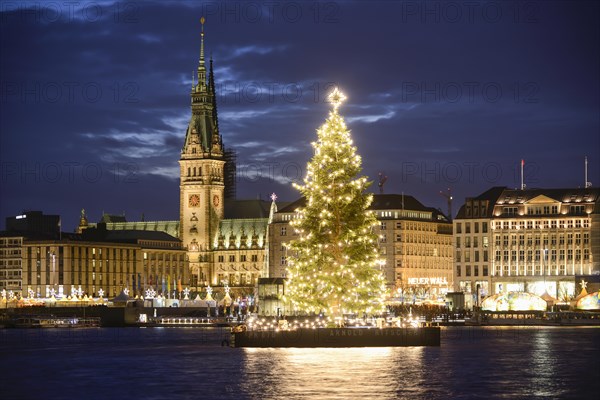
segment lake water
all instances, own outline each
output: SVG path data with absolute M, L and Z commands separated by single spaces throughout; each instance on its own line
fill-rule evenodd
M 75 330 L 0 330 L 0 399 L 270 399 L 361 399 L 550 398 L 596 398 L 600 390 L 600 328 L 530 327 L 504 328 L 480 327 L 443 327 L 441 347 L 386 348 L 256 349 L 235 349 L 221 346 L 221 340 L 229 335 L 225 330 L 189 328 L 99 328 Z

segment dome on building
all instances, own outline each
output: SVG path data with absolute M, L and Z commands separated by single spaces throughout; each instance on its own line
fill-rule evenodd
M 578 300 L 576 304 L 576 309 L 583 310 L 600 310 L 600 292 L 595 292 L 586 295 Z
M 508 292 L 506 293 L 500 293 L 486 297 L 482 302 L 482 310 L 487 311 L 545 311 L 547 307 L 547 303 L 541 296 L 526 292 Z

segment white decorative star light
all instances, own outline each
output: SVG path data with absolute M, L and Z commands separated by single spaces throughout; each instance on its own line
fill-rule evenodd
M 28 296 L 29 298 L 33 298 L 34 296 L 34 292 L 31 288 L 29 289 L 28 290 Z
M 73 285 L 71 288 L 71 296 L 74 297 L 77 295 L 77 290 Z
M 213 291 L 213 290 L 209 285 L 206 290 L 206 291 L 209 296 L 212 295 Z
M 189 293 L 190 293 L 190 289 L 186 287 L 183 291 L 184 295 L 184 298 L 187 299 L 188 299 Z
M 54 288 L 51 288 L 50 291 L 50 297 L 54 297 L 56 293 Z
M 104 293 L 103 289 L 99 289 L 98 294 L 100 298 L 102 298 L 104 294 Z
M 582 289 L 582 290 L 587 288 L 588 281 L 587 283 L 585 280 L 581 280 L 580 285 Z
M 77 291 L 77 295 L 80 297 L 83 296 L 83 291 L 81 287 L 80 285 Z
M 230 290 L 229 285 L 228 287 L 228 283 L 226 283 L 224 288 L 225 292 L 225 295 L 228 296 L 229 296 Z
M 129 296 L 129 292 L 130 294 L 129 288 L 124 288 L 124 289 L 123 291 L 126 296 Z
M 145 298 L 149 299 L 153 299 L 156 295 L 156 291 L 154 289 L 150 288 L 151 289 L 147 289 L 145 293 L 146 294 Z
M 331 93 L 327 97 L 329 102 L 333 104 L 334 109 L 335 113 L 339 107 L 347 98 L 338 88 L 339 87 L 335 87 Z
M 278 198 L 276 194 L 274 193 L 272 193 L 270 197 L 273 202 L 275 202 L 277 199 Z

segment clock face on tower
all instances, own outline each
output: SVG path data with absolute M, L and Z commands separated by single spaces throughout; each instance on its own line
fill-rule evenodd
M 200 199 L 198 195 L 197 194 L 193 194 L 189 196 L 189 203 L 188 201 L 189 207 L 199 207 L 200 201 Z
M 220 201 L 219 197 L 218 195 L 214 195 L 213 198 L 213 204 L 216 208 L 219 205 Z

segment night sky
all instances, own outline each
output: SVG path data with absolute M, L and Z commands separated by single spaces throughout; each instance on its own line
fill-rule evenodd
M 26 2 L 0 2 L 0 185 L 0 227 L 6 217 L 28 209 L 62 215 L 62 230 L 74 230 L 82 207 L 93 222 L 104 213 L 125 214 L 128 220 L 172 220 L 179 219 L 178 161 L 190 112 L 190 86 L 199 59 L 201 15 L 205 15 L 206 51 L 214 57 L 220 128 L 225 145 L 238 151 L 238 198 L 264 198 L 275 191 L 282 201 L 298 198 L 290 181 L 302 178 L 318 126 L 324 122 L 330 107 L 323 101 L 332 84 L 339 85 L 349 98 L 342 110 L 363 160 L 364 173 L 375 181 L 370 190 L 377 191 L 377 173 L 383 170 L 388 177 L 384 192 L 412 194 L 427 205 L 447 210 L 439 191 L 451 188 L 456 199 L 454 212 L 466 196 L 475 196 L 492 186 L 519 187 L 519 161 L 524 158 L 527 187 L 582 187 L 584 183 L 584 155 L 589 157 L 589 181 L 600 186 L 599 92 L 599 4 L 591 1 L 463 2 L 414 1 L 348 2 L 167 2 Z

